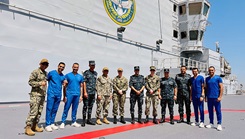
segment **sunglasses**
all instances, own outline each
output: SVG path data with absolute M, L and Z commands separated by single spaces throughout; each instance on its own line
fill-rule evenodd
M 48 63 L 40 63 L 43 65 L 48 66 L 50 64 Z

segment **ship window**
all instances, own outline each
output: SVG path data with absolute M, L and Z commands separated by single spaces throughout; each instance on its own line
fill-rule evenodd
M 177 11 L 177 7 L 174 3 L 173 7 L 173 11 L 176 12 Z
M 201 41 L 203 37 L 204 31 L 200 31 L 200 41 Z
M 179 14 L 182 15 L 186 14 L 186 5 L 183 5 L 179 6 Z
M 198 38 L 198 30 L 193 30 L 189 32 L 190 34 L 190 40 L 197 40 Z
M 174 30 L 173 31 L 173 36 L 174 38 L 178 38 L 178 31 Z
M 185 39 L 187 37 L 187 33 L 188 32 L 184 31 L 182 32 L 181 33 L 181 39 Z
M 209 6 L 205 3 L 204 4 L 203 15 L 206 16 L 207 16 L 209 10 Z
M 190 3 L 189 6 L 189 15 L 194 15 L 201 14 L 202 4 L 201 2 L 197 3 Z

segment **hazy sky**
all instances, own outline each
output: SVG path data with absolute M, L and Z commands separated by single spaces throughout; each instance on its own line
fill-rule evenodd
M 238 78 L 239 83 L 242 83 L 245 87 L 245 60 L 245 46 L 245 0 L 209 0 L 211 4 L 211 10 L 209 15 L 209 19 L 208 19 L 211 24 L 206 29 L 205 35 L 204 42 L 205 47 L 212 48 L 210 49 L 215 50 L 215 42 L 218 41 L 222 54 L 230 64 L 232 68 L 232 74 L 235 74 Z

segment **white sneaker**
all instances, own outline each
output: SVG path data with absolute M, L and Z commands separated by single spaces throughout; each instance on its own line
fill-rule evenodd
M 204 123 L 202 121 L 199 125 L 200 128 L 203 128 L 204 127 Z
M 57 130 L 58 128 L 58 127 L 54 125 L 56 124 L 51 124 L 51 128 L 54 130 Z
M 60 126 L 61 129 L 64 129 L 65 128 L 65 124 L 63 122 Z
M 213 124 L 210 124 L 206 125 L 206 128 L 212 128 L 213 126 Z
M 48 126 L 46 126 L 45 129 L 47 132 L 52 132 L 52 129 L 50 125 Z
M 195 122 L 193 122 L 192 121 L 191 126 L 197 126 L 199 124 Z
M 81 127 L 81 125 L 75 122 L 71 124 L 71 126 L 76 127 Z
M 217 129 L 218 131 L 222 131 L 222 126 L 219 124 L 218 123 Z

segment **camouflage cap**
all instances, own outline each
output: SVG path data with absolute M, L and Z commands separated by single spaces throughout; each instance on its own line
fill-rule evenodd
M 121 71 L 122 73 L 123 69 L 122 68 L 118 68 L 117 70 L 118 72 Z
M 41 64 L 45 63 L 49 63 L 47 59 L 46 60 L 45 58 L 41 60 L 40 63 Z
M 169 69 L 165 68 L 167 69 L 164 69 L 164 72 L 169 72 Z
M 140 70 L 140 67 L 139 66 L 135 66 L 134 69 L 135 70 Z
M 156 67 L 154 66 L 150 66 L 150 70 L 156 70 Z
M 104 67 L 102 71 L 109 71 L 108 67 Z
M 95 61 L 91 60 L 90 62 L 89 60 L 89 65 L 95 65 Z

